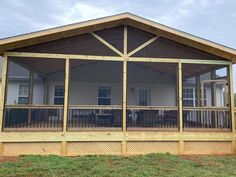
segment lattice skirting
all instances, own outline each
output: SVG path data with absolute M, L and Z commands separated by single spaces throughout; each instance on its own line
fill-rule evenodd
M 122 143 L 120 142 L 68 142 L 67 149 L 67 155 L 71 156 L 80 155 L 98 155 L 102 154 L 111 155 L 121 155 L 122 145 Z
M 18 143 L 3 143 L 3 156 L 10 156 L 27 155 L 31 154 L 35 155 L 37 154 L 46 155 L 52 154 L 55 155 L 60 155 L 61 153 L 61 143 L 56 142 L 34 142 L 20 143 L 16 142 Z
M 36 154 L 45 155 L 53 154 L 54 155 L 66 155 L 70 156 L 87 155 L 134 155 L 138 155 L 152 153 L 165 153 L 178 154 L 180 153 L 179 149 L 180 149 L 178 141 L 129 141 L 125 143 L 125 149 L 122 142 L 104 141 L 92 142 L 94 141 L 87 141 L 85 142 L 66 142 L 65 146 L 60 142 L 6 142 L 2 143 L 1 152 L 2 156 L 10 156 L 27 155 L 31 154 L 36 155 Z M 183 150 L 181 154 L 234 154 L 232 141 L 185 141 L 183 144 Z
M 176 142 L 127 142 L 127 154 L 134 155 L 142 154 L 155 153 L 168 153 L 177 154 L 178 152 L 178 143 Z
M 210 154 L 231 154 L 232 152 L 232 143 L 230 142 L 185 142 L 184 145 L 184 153 L 187 154 L 205 154 L 203 155 Z

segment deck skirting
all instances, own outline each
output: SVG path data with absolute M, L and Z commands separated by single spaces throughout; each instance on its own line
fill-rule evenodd
M 151 132 L 129 131 L 125 132 L 119 131 L 111 131 L 103 132 L 99 131 L 99 132 L 24 132 L 1 132 L 0 134 L 1 156 L 14 156 L 31 154 L 48 155 L 50 154 L 66 156 L 91 155 L 99 155 L 103 154 L 108 155 L 138 155 L 152 153 L 169 153 L 178 155 L 199 154 L 236 154 L 235 142 L 236 136 L 235 132 L 172 132 Z

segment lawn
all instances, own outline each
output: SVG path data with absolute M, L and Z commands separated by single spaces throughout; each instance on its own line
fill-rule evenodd
M 0 164 L 0 177 L 10 177 L 15 176 L 19 177 L 24 176 L 31 177 L 44 177 L 48 176 L 53 177 L 65 176 L 72 177 L 76 176 L 87 177 L 152 177 L 156 176 L 161 177 L 193 177 L 197 176 L 204 177 L 225 177 L 236 176 L 236 156 L 175 156 L 167 154 L 148 154 L 148 155 L 128 157 L 112 156 L 94 156 L 72 157 L 46 156 L 22 156 L 18 158 L 2 158 Z

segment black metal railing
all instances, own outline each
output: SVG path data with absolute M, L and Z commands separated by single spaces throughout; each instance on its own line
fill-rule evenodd
M 122 110 L 121 106 L 110 105 L 108 106 L 100 106 L 96 105 L 90 106 L 79 106 L 75 105 L 77 106 L 69 106 L 69 111 L 67 125 L 68 130 L 78 129 L 88 129 L 90 128 L 95 130 L 97 128 L 114 128 L 121 129 L 122 127 Z
M 177 129 L 178 127 L 178 108 L 176 107 L 172 107 L 152 106 L 143 106 L 145 107 L 137 106 L 128 106 L 127 111 L 127 128 L 130 129 L 146 128 L 153 129 L 165 129 L 163 128 L 169 129 L 167 128 L 173 129 L 171 128 Z
M 29 129 L 37 131 L 38 130 L 62 130 L 63 120 L 63 106 L 34 106 L 12 105 L 7 105 L 4 110 L 3 129 L 3 131 L 13 130 L 17 129 L 18 130 L 25 130 Z
M 197 128 L 202 129 L 206 129 L 213 130 L 211 129 L 221 130 L 219 129 L 226 130 L 230 130 L 231 128 L 231 123 L 230 108 L 224 107 L 226 108 L 208 107 L 188 107 L 184 108 L 183 109 L 183 118 L 184 128 L 188 129 L 195 129 Z

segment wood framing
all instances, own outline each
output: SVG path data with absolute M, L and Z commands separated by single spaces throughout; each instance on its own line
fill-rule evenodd
M 5 53 L 3 57 L 2 73 L 2 79 L 1 86 L 2 84 L 1 93 L 0 108 L 0 132 L 2 131 L 3 123 L 4 112 L 5 96 L 6 94 L 7 80 L 8 61 L 7 56 Z
M 135 49 L 128 53 L 128 55 L 129 57 L 138 52 L 139 51 L 153 42 L 160 37 L 156 36 L 154 37 L 141 45 Z
M 101 42 L 116 53 L 121 56 L 124 55 L 122 53 L 113 46 L 110 44 L 105 40 L 95 33 L 93 31 L 91 34 L 98 40 Z
M 67 129 L 68 111 L 69 94 L 69 76 L 70 66 L 70 62 L 69 58 L 66 58 L 65 73 L 65 86 L 64 101 L 64 109 L 63 124 L 63 132 L 65 133 Z
M 213 60 L 209 60 L 193 59 L 189 58 L 189 59 L 167 58 L 162 58 L 142 57 L 129 57 L 109 56 L 82 55 L 66 54 L 59 54 L 39 53 L 19 52 L 6 52 L 6 55 L 9 57 L 24 57 L 46 59 L 64 59 L 66 58 L 84 60 L 94 60 L 113 61 L 124 61 L 124 60 L 136 62 L 157 62 L 172 63 L 176 63 L 180 62 L 183 64 L 205 64 L 224 65 L 229 65 L 232 63 L 228 61 Z
M 183 43 L 184 45 L 188 45 L 221 57 L 226 58 L 234 62 L 236 58 L 236 50 L 232 49 L 219 44 L 214 43 L 208 40 L 203 39 L 169 27 L 160 24 L 144 18 L 135 15 L 130 13 L 125 13 L 116 15 L 102 18 L 88 21 L 69 25 L 51 29 L 36 32 L 0 40 L 0 54 L 7 50 L 11 50 L 16 48 L 23 47 L 40 43 L 50 41 L 51 39 L 55 40 L 59 39 L 63 37 L 68 37 L 89 32 L 94 31 L 94 29 L 99 30 L 109 27 L 113 27 L 118 26 L 121 24 L 132 26 L 140 29 L 157 35 L 164 36 L 172 40 Z
M 133 155 L 160 152 L 169 152 L 175 154 L 236 154 L 236 138 L 234 110 L 233 77 L 232 64 L 236 62 L 236 50 L 196 37 L 125 12 L 119 15 L 57 28 L 6 39 L 0 40 L 0 53 L 4 53 L 2 79 L 2 92 L 0 104 L 0 155 L 41 154 L 53 154 L 65 156 L 73 155 L 100 154 Z M 102 65 L 101 70 L 105 63 L 120 64 L 119 76 L 113 75 L 114 82 L 119 83 L 115 80 L 119 77 L 120 94 L 122 91 L 122 105 L 96 105 L 87 103 L 83 105 L 76 102 L 69 105 L 69 95 L 70 73 L 73 64 L 71 60 L 77 60 L 79 64 L 84 62 L 86 66 L 91 63 L 98 63 Z M 148 105 L 144 106 L 136 105 L 128 105 L 127 94 L 129 90 L 127 85 L 128 67 L 129 66 L 139 63 L 151 70 L 151 74 L 160 70 L 160 74 L 171 76 L 163 84 L 170 83 L 174 86 L 175 104 L 169 104 L 162 106 Z M 29 105 L 13 104 L 5 104 L 5 97 L 7 85 L 7 67 L 9 59 L 18 63 L 23 62 L 21 66 L 30 69 L 29 88 Z M 48 96 L 52 93 L 49 89 L 51 73 L 65 72 L 64 85 L 64 105 L 51 105 Z M 29 110 L 28 127 L 6 127 L 2 130 L 3 124 L 4 110 Z M 195 76 L 197 92 L 196 107 L 183 107 L 183 84 L 185 80 Z M 43 119 L 43 123 L 56 118 L 58 127 L 38 127 L 32 130 L 31 110 L 38 110 L 53 112 L 50 116 L 45 116 L 48 120 Z M 33 104 L 33 87 L 34 73 L 40 70 L 40 67 L 48 71 L 40 71 L 44 78 L 44 96 L 42 104 Z M 226 89 L 228 78 L 229 84 L 230 105 L 217 107 L 215 96 L 215 83 L 221 82 Z M 207 123 L 202 122 L 204 112 L 211 112 L 210 119 L 214 123 L 214 114 L 221 114 L 232 122 L 226 126 L 207 127 Z M 144 111 L 151 112 L 151 123 L 162 122 L 160 127 L 156 126 L 150 127 L 145 124 L 132 127 L 128 123 L 137 121 L 138 112 L 144 115 Z M 99 119 L 103 111 L 103 119 L 109 117 L 120 119 L 111 126 L 101 126 L 95 121 L 91 123 L 89 119 Z M 212 86 L 212 106 L 204 106 L 204 83 Z M 85 116 L 90 125 L 82 127 L 80 122 L 81 116 L 78 114 L 71 118 L 69 112 L 74 109 L 84 112 L 89 111 Z M 87 44 L 92 40 L 96 42 L 93 52 L 87 50 L 87 45 L 80 44 L 82 48 L 77 48 L 82 35 Z M 215 78 L 215 70 L 224 67 L 228 67 L 228 77 Z M 212 68 L 210 80 L 200 81 L 200 75 L 210 71 Z M 198 120 L 203 127 L 185 127 L 186 124 L 199 124 Z M 196 121 L 187 118 L 191 111 L 195 113 Z M 166 42 L 171 43 L 164 45 L 163 54 L 157 47 Z M 65 41 L 67 41 L 67 50 L 59 52 L 58 48 L 64 48 Z M 163 126 L 167 121 L 174 122 L 174 126 Z M 56 64 L 54 68 L 46 66 L 48 61 Z M 80 126 L 76 127 L 71 126 L 73 118 Z M 181 57 L 177 56 L 178 51 L 185 54 L 185 50 L 188 54 Z M 184 65 L 191 65 L 196 70 L 186 69 Z M 85 69 L 80 71 L 85 75 L 91 73 Z M 155 77 L 153 83 L 158 84 L 162 82 Z M 138 84 L 146 84 L 146 80 L 139 83 L 139 77 L 136 76 Z M 175 50 L 170 55 L 166 55 L 166 51 L 170 51 Z M 70 50 L 73 42 L 75 50 Z M 142 38 L 138 39 L 137 34 L 141 34 Z M 54 50 L 44 50 L 50 48 L 50 44 Z M 98 30 L 104 30 L 100 34 Z M 70 41 L 64 39 L 70 37 Z M 153 47 L 152 52 L 148 51 Z M 81 52 L 85 48 L 85 53 Z M 132 117 L 132 113 L 137 114 Z
M 183 110 L 182 105 L 182 64 L 180 61 L 178 64 L 178 102 L 179 112 L 178 110 L 179 114 L 179 131 L 182 132 L 183 132 L 183 123 L 182 108 Z
M 124 46 L 123 50 L 124 54 L 123 69 L 123 95 L 122 108 L 123 110 L 122 129 L 125 135 L 126 132 L 127 126 L 126 128 L 127 116 L 126 118 L 127 114 L 127 59 L 126 61 L 127 57 L 127 26 L 124 26 L 124 38 L 123 42 L 124 42 L 123 46 Z M 127 149 L 126 135 L 124 138 L 122 142 L 122 154 L 125 155 L 126 155 Z
M 233 83 L 233 69 L 232 64 L 227 67 L 228 69 L 229 83 L 229 87 L 230 103 L 231 112 L 232 128 L 232 132 L 235 132 L 235 121 L 234 106 L 234 98 Z
M 33 103 L 33 87 L 34 77 L 34 73 L 31 69 L 30 71 L 29 76 L 29 95 L 28 102 L 29 100 L 29 105 L 32 105 Z M 28 119 L 28 123 L 32 122 L 31 121 L 32 114 L 31 116 L 32 113 L 32 111 L 30 108 L 29 110 Z

